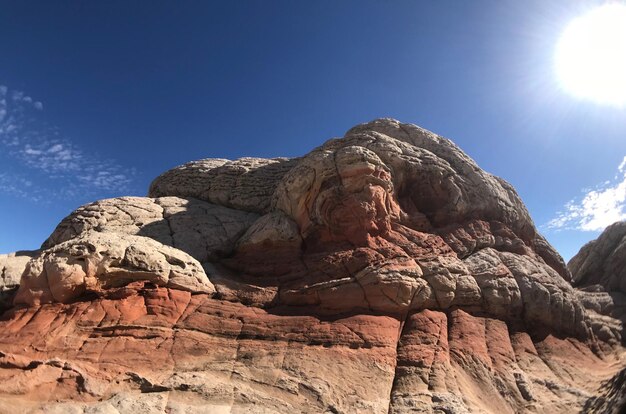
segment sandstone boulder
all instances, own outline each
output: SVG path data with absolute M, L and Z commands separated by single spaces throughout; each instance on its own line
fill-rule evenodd
M 177 249 L 164 245 L 146 237 L 88 231 L 74 238 L 43 251 L 28 262 L 14 300 L 15 304 L 38 305 L 44 303 L 57 302 L 66 303 L 76 299 L 87 292 L 97 292 L 110 288 L 122 286 L 137 280 L 145 280 L 160 286 L 173 287 L 194 292 L 213 293 L 214 288 L 200 264 L 189 255 Z
M 245 299 L 260 307 L 278 303 L 312 306 L 323 312 L 364 310 L 398 313 L 435 306 L 443 310 L 456 305 L 497 312 L 483 294 L 462 260 L 488 247 L 529 257 L 542 269 L 554 269 L 567 279 L 561 259 L 538 234 L 523 204 L 509 185 L 477 168 L 476 164 L 451 142 L 422 129 L 386 119 L 352 128 L 342 140 L 332 140 L 300 159 L 243 159 L 233 162 L 221 159 L 193 162 L 174 169 L 155 179 L 150 192 L 159 198 L 123 198 L 100 201 L 83 207 L 66 218 L 44 244 L 46 248 L 90 230 L 143 235 L 183 250 L 202 262 L 215 277 L 220 294 L 237 300 L 243 291 L 264 292 Z M 568 284 L 555 282 L 559 287 L 553 294 L 564 296 L 570 310 L 567 324 L 553 322 L 554 328 L 585 334 L 569 298 Z M 547 298 L 527 290 L 526 298 Z M 337 295 L 352 299 L 336 302 Z M 266 212 L 262 217 L 248 211 Z M 211 202 L 177 196 L 198 197 Z
M 23 251 L 19 252 L 6 254 L 0 254 L 0 311 L 1 311 L 11 306 L 15 294 L 20 284 L 20 280 L 28 262 L 36 252 L 34 251 Z

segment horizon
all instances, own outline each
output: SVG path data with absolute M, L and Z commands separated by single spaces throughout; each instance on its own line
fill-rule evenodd
M 149 182 L 165 171 L 186 162 L 204 158 L 222 158 L 300 156 L 355 125 L 387 116 L 420 126 L 453 141 L 485 170 L 511 183 L 528 209 L 538 229 L 567 261 L 612 222 L 626 217 L 626 107 L 601 105 L 571 96 L 560 85 L 554 70 L 554 55 L 558 40 L 568 22 L 591 6 L 589 2 L 557 1 L 548 5 L 536 0 L 526 3 L 482 1 L 470 5 L 447 2 L 433 4 L 362 2 L 295 4 L 287 2 L 197 3 L 174 7 L 165 2 L 155 2 L 149 10 L 121 2 L 87 5 L 73 0 L 55 4 L 33 1 L 9 4 L 0 18 L 0 48 L 6 63 L 0 71 L 0 253 L 37 249 L 62 219 L 79 206 L 102 198 L 147 195 Z

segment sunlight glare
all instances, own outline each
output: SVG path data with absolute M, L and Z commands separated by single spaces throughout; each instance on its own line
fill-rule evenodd
M 563 88 L 579 98 L 588 99 L 598 103 L 619 106 L 626 105 L 626 4 L 611 3 L 597 8 L 574 20 L 568 25 L 558 42 L 555 59 L 556 71 Z

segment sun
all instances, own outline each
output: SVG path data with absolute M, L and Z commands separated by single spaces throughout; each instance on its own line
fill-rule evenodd
M 566 28 L 558 41 L 555 59 L 556 72 L 562 87 L 575 96 L 603 104 L 622 106 L 626 106 L 626 5 L 621 3 L 611 3 L 594 9 L 572 21 Z

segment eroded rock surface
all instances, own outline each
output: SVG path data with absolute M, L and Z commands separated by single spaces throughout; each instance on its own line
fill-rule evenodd
M 620 371 L 610 379 L 604 382 L 603 382 L 601 390 L 599 394 L 592 397 L 586 402 L 581 412 L 587 414 L 605 413 L 618 414 L 623 414 L 626 410 L 626 368 Z
M 34 251 L 23 251 L 19 252 L 6 254 L 0 254 L 0 312 L 7 308 L 11 307 L 15 294 L 20 284 L 20 280 L 28 262 L 36 252 Z
M 599 238 L 586 244 L 570 261 L 568 265 L 572 272 L 574 285 L 584 287 L 595 285 L 601 285 L 608 291 L 620 291 L 626 294 L 626 221 L 615 223 L 605 229 Z
M 582 303 L 588 310 L 588 315 L 593 331 L 604 340 L 626 342 L 626 335 L 624 335 L 624 325 L 626 321 L 626 222 L 617 222 L 610 226 L 595 240 L 588 243 L 582 247 L 579 253 L 572 258 L 568 264 L 573 276 L 573 283 L 578 289 L 578 294 Z
M 233 161 L 222 159 L 207 159 L 191 162 L 166 172 L 152 182 L 149 192 L 150 197 L 173 196 L 197 198 L 208 202 L 246 211 L 261 213 L 268 211 L 270 207 L 270 200 L 277 184 L 281 179 L 298 161 L 285 158 L 265 159 L 248 157 Z
M 3 391 L 0 395 L 0 411 L 9 412 L 15 407 L 36 407 L 36 401 L 48 401 L 46 408 L 52 412 L 127 412 L 135 408 L 150 412 L 302 412 L 427 412 L 512 411 L 571 412 L 593 394 L 596 383 L 612 373 L 611 360 L 598 358 L 586 344 L 574 339 L 561 339 L 551 336 L 535 339 L 497 319 L 476 317 L 460 310 L 445 312 L 425 310 L 410 315 L 405 322 L 389 316 L 360 314 L 327 318 L 294 314 L 287 308 L 264 310 L 175 289 L 146 286 L 137 281 L 126 287 L 107 290 L 102 298 L 68 304 L 47 304 L 39 307 L 17 308 L 5 314 L 0 337 Z
M 0 320 L 0 374 L 7 384 L 26 384 L 0 391 L 0 410 L 10 406 L 76 412 L 306 412 L 353 413 L 569 412 L 582 409 L 603 382 L 622 368 L 619 334 L 607 312 L 614 304 L 571 287 L 571 275 L 562 259 L 536 229 L 519 196 L 508 183 L 485 172 L 449 140 L 413 125 L 385 118 L 352 128 L 343 139 L 332 139 L 300 159 L 203 159 L 167 171 L 152 183 L 148 197 L 126 197 L 104 200 L 81 207 L 61 222 L 38 254 L 28 262 L 13 308 Z M 578 269 L 595 267 L 574 266 L 574 282 L 582 280 Z
M 46 250 L 28 262 L 14 300 L 15 304 L 37 305 L 54 302 L 66 303 L 74 300 L 88 292 L 96 292 L 125 285 L 136 280 L 145 280 L 160 286 L 173 287 L 194 292 L 211 293 L 215 290 L 199 262 L 180 250 L 167 246 L 147 237 L 89 231 Z
M 213 260 L 230 253 L 238 239 L 257 218 L 257 214 L 232 209 L 191 198 L 185 199 L 174 197 L 149 198 L 145 197 L 123 197 L 97 201 L 79 208 L 63 220 L 44 243 L 42 248 L 49 248 L 78 236 L 83 233 L 91 230 L 101 232 L 116 233 L 149 237 L 163 244 L 181 249 L 201 262 Z
M 595 392 L 594 386 L 582 386 L 580 379 L 587 375 L 591 384 L 597 385 L 597 380 L 615 368 L 602 361 L 584 344 L 574 339 L 558 338 L 550 335 L 539 340 L 498 319 L 473 316 L 461 310 L 454 310 L 446 313 L 426 310 L 414 314 L 407 318 L 398 346 L 396 372 L 390 405 L 391 413 L 458 413 L 481 412 L 575 412 L 581 408 L 581 399 Z

